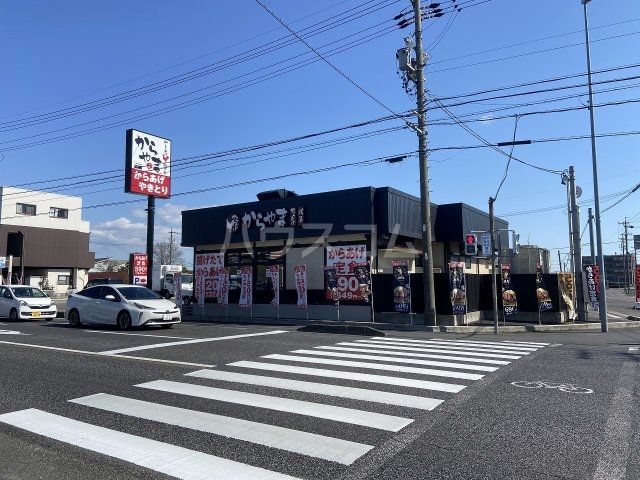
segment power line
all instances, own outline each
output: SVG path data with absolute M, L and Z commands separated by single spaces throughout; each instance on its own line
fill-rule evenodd
M 513 137 L 511 144 L 511 148 L 509 154 L 508 160 L 505 169 L 504 173 L 493 199 L 497 200 L 498 195 L 507 177 L 509 168 L 513 154 L 515 146 L 516 134 L 519 120 L 520 116 L 516 115 L 515 120 L 514 128 Z

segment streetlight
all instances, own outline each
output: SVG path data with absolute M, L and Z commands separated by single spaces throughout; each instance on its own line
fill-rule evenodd
M 596 238 L 597 244 L 597 262 L 600 272 L 601 279 L 605 278 L 603 255 L 600 209 L 600 204 L 598 174 L 597 155 L 596 146 L 592 83 L 589 35 L 587 4 L 592 0 L 580 0 L 583 5 L 584 17 L 585 39 L 587 63 L 588 88 L 589 96 L 589 104 L 591 139 L 593 178 L 594 189 L 595 209 Z M 601 324 L 601 332 L 608 332 L 607 305 L 605 284 L 600 288 L 599 309 L 599 316 Z

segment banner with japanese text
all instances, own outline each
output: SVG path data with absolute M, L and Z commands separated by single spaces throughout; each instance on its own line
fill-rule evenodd
M 636 302 L 640 304 L 640 265 L 636 265 L 635 277 L 636 297 Z
M 252 267 L 242 267 L 240 272 L 241 282 L 241 288 L 240 293 L 239 304 L 241 308 L 247 308 L 251 307 L 252 303 L 252 284 L 253 286 L 252 277 Z
M 217 304 L 223 306 L 228 306 L 229 280 L 229 269 L 224 267 L 217 268 L 215 291 L 215 295 L 217 300 Z
M 171 191 L 171 141 L 167 139 L 129 128 L 126 132 L 125 184 L 125 192 L 140 194 L 162 198 L 169 198 Z
M 590 305 L 593 311 L 599 311 L 599 296 L 600 282 L 599 265 L 586 265 L 585 268 L 586 283 L 588 296 Z
M 273 292 L 273 298 L 270 303 L 275 306 L 279 307 L 280 301 L 280 267 L 277 265 L 272 265 L 267 267 L 266 276 L 270 284 L 270 286 Z
M 464 267 L 465 269 L 465 262 L 449 262 L 449 269 L 450 291 L 450 298 L 452 306 L 452 311 L 453 315 L 465 315 L 467 312 L 467 300 Z
M 325 266 L 324 269 L 326 289 L 327 294 L 329 299 L 339 303 L 338 284 L 337 276 L 335 267 Z
M 369 301 L 370 285 L 370 271 L 367 256 L 367 248 L 365 244 L 357 244 L 359 245 L 327 246 L 326 255 L 326 266 L 334 268 L 337 282 L 336 292 L 334 292 L 327 287 L 325 290 L 325 297 L 330 300 L 336 300 L 335 295 L 340 300 L 363 301 Z
M 298 308 L 307 308 L 308 305 L 307 300 L 307 284 L 306 265 L 303 264 L 294 266 L 295 279 L 297 294 L 297 304 Z
M 510 316 L 517 313 L 517 299 L 516 292 L 513 290 L 511 280 L 511 265 L 501 265 L 502 300 L 503 302 L 503 311 L 505 316 Z
M 394 308 L 396 312 L 409 313 L 411 310 L 411 297 L 410 276 L 409 272 L 408 261 L 392 261 L 393 279 L 393 288 Z
M 176 305 L 178 306 L 182 306 L 183 302 L 182 293 L 182 276 L 181 272 L 177 272 L 179 273 L 174 273 L 175 296 L 176 300 Z
M 574 279 L 572 273 L 559 273 L 558 276 L 560 291 L 564 302 L 567 307 L 569 314 L 569 319 L 574 319 L 576 315 L 575 311 L 575 307 L 573 294 L 574 288 Z
M 148 285 L 148 258 L 147 254 L 139 253 L 134 253 L 130 255 L 131 275 L 131 283 L 134 285 Z
M 203 306 L 205 298 L 216 298 L 215 291 L 217 287 L 215 280 L 218 268 L 223 267 L 224 263 L 224 253 L 202 253 L 195 255 L 194 278 L 195 285 L 194 290 L 199 304 Z
M 553 309 L 553 305 L 549 294 L 544 281 L 543 272 L 543 268 L 542 264 L 538 263 L 536 267 L 536 295 L 538 304 L 538 308 L 540 312 L 551 310 Z

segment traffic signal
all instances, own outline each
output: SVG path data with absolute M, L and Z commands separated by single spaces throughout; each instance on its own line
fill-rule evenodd
M 478 252 L 477 235 L 473 234 L 467 234 L 465 237 L 465 255 L 475 256 Z

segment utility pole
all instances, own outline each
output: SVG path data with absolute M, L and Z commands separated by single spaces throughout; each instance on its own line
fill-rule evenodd
M 437 324 L 435 300 L 433 263 L 431 214 L 430 210 L 427 147 L 426 116 L 426 102 L 424 72 L 425 58 L 422 45 L 422 28 L 421 21 L 422 14 L 420 0 L 411 0 L 414 13 L 416 66 L 415 79 L 417 94 L 417 104 L 419 151 L 421 207 L 423 255 L 424 300 L 425 304 L 424 315 L 425 324 Z
M 625 285 L 624 290 L 625 294 L 630 294 L 630 283 L 631 285 L 630 272 L 631 268 L 629 258 L 628 235 L 629 237 L 628 228 L 634 228 L 625 217 L 624 222 L 618 223 L 624 226 L 624 232 L 621 239 L 622 241 L 623 261 L 624 269 L 624 277 Z
M 577 309 L 578 321 L 587 321 L 587 314 L 585 306 L 584 295 L 582 271 L 582 257 L 580 231 L 580 221 L 579 208 L 577 204 L 575 177 L 575 170 L 573 166 L 569 166 L 569 173 L 570 208 L 572 223 L 572 237 L 573 251 L 572 266 L 574 277 L 574 281 L 575 297 L 577 305 Z
M 558 249 L 558 253 L 559 271 L 562 272 L 563 272 L 562 264 L 561 255 L 560 249 Z
M 588 220 L 589 230 L 590 244 L 590 248 L 591 264 L 594 265 L 596 264 L 595 247 L 594 241 L 593 222 L 593 215 L 592 210 L 590 207 L 588 210 L 589 219 Z
M 492 286 L 493 313 L 494 327 L 494 334 L 498 334 L 498 327 L 499 323 L 498 314 L 497 289 L 496 269 L 495 268 L 496 264 L 495 245 L 495 229 L 494 206 L 495 199 L 492 197 L 489 198 L 489 216 L 490 224 L 489 226 L 491 242 L 491 264 Z
M 571 185 L 571 181 L 570 179 L 571 175 L 569 171 L 566 170 L 562 172 L 561 183 L 566 186 L 567 208 L 568 227 L 569 237 L 569 268 L 564 269 L 568 272 L 573 272 L 574 258 L 573 225 L 572 217 Z M 572 294 L 573 310 L 576 311 L 575 307 L 576 299 L 575 278 L 572 284 Z
M 597 263 L 599 267 L 600 275 L 603 280 L 602 286 L 599 297 L 599 316 L 601 324 L 601 332 L 608 332 L 608 325 L 606 291 L 604 279 L 606 278 L 606 273 L 604 269 L 603 246 L 602 239 L 600 206 L 597 154 L 595 132 L 591 65 L 589 39 L 589 34 L 587 5 L 590 0 L 580 0 L 583 5 L 584 16 L 585 38 L 587 65 L 590 123 L 591 139 L 592 161 L 595 208 L 596 238 L 597 242 Z
M 170 234 L 169 251 L 168 253 L 169 257 L 169 264 L 172 264 L 173 244 L 173 236 L 176 232 L 172 231 L 174 230 L 172 228 L 169 233 Z

